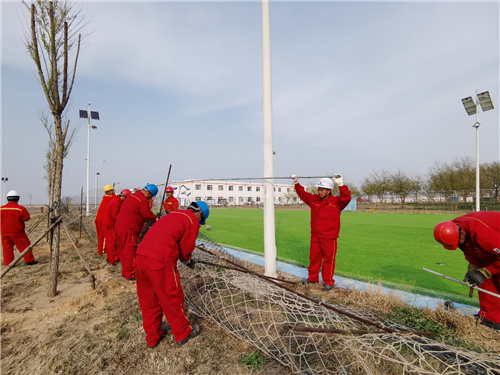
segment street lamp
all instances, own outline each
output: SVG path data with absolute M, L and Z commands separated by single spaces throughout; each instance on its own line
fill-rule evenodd
M 495 108 L 494 107 L 490 95 L 488 91 L 478 94 L 476 89 L 476 100 L 475 103 L 472 97 L 463 98 L 462 102 L 466 111 L 469 116 L 475 114 L 476 114 L 476 121 L 473 127 L 476 128 L 476 211 L 480 211 L 480 176 L 479 153 L 479 127 L 480 125 L 478 116 L 479 112 L 479 104 L 484 112 Z
M 3 176 L 1 177 L 2 185 L 2 205 L 4 205 L 5 186 L 5 185 L 8 180 L 8 178 Z
M 91 103 L 89 101 L 88 106 L 88 111 L 84 110 L 79 110 L 79 118 L 88 118 L 88 131 L 87 154 L 87 173 L 86 206 L 86 215 L 89 216 L 89 179 L 90 169 L 89 165 L 90 161 L 90 129 L 97 129 L 97 127 L 93 125 L 91 127 L 90 120 L 91 118 L 99 121 L 99 112 L 91 111 L 90 108 Z
M 98 163 L 96 163 L 96 167 L 95 168 L 96 172 L 95 187 L 95 208 L 97 208 L 98 204 L 98 177 L 100 174 L 98 171 Z M 106 162 L 106 160 L 102 160 L 98 162 L 101 163 Z

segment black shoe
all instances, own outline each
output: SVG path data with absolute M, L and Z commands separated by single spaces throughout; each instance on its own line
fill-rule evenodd
M 313 284 L 319 283 L 317 282 L 313 282 L 308 279 L 303 279 L 301 282 L 302 285 Z
M 176 342 L 176 345 L 179 347 L 187 343 L 190 339 L 194 338 L 200 334 L 201 332 L 201 327 L 200 327 L 197 325 L 193 325 L 192 328 L 192 330 L 188 337 L 187 337 L 183 340 L 179 342 Z
M 28 266 L 34 265 L 38 264 L 38 261 L 37 260 L 33 260 L 35 261 L 29 262 L 24 263 Z
M 333 285 L 330 285 L 324 284 L 322 290 L 323 291 L 325 292 L 330 291 L 333 289 Z
M 166 336 L 167 335 L 163 334 L 162 335 L 159 339 L 156 344 L 152 346 L 148 346 L 148 348 L 152 349 L 157 347 L 159 344 Z

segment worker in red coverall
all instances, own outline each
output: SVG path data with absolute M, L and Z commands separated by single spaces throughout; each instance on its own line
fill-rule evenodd
M 190 204 L 188 209 L 176 211 L 164 216 L 151 227 L 138 247 L 136 261 L 137 292 L 143 319 L 143 327 L 146 333 L 146 341 L 148 346 L 152 348 L 157 346 L 164 337 L 161 326 L 163 313 L 172 329 L 171 333 L 179 347 L 199 334 L 202 329 L 197 325 L 191 325 L 185 313 L 184 300 L 184 295 L 180 281 L 180 277 L 177 265 L 179 259 L 189 267 L 195 268 L 191 258 L 195 245 L 200 226 L 204 224 L 209 215 L 208 205 L 202 201 L 197 201 Z
M 3 257 L 3 262 L 6 267 L 14 260 L 14 244 L 21 254 L 28 247 L 31 245 L 30 241 L 25 231 L 25 222 L 30 220 L 30 215 L 26 208 L 18 204 L 20 196 L 15 190 L 11 190 L 7 194 L 8 203 L 0 208 L 1 232 L 1 237 Z M 38 264 L 38 261 L 34 257 L 32 251 L 30 251 L 23 256 L 25 264 L 29 266 Z
M 482 212 L 475 212 L 458 217 L 452 220 L 439 223 L 434 229 L 434 238 L 448 250 L 461 249 L 469 263 L 467 272 L 464 277 L 464 281 L 500 296 L 500 212 L 484 211 Z M 500 299 L 490 294 L 478 291 L 480 307 L 478 318 L 482 324 L 500 331 Z
M 166 188 L 166 193 L 167 199 L 163 202 L 163 206 L 167 214 L 168 213 L 173 212 L 178 210 L 179 208 L 179 201 L 173 196 L 174 190 L 174 189 L 170 186 Z
M 118 245 L 116 236 L 114 228 L 118 214 L 122 204 L 126 197 L 130 195 L 131 193 L 129 189 L 123 189 L 119 195 L 113 195 L 108 205 L 107 205 L 103 216 L 102 223 L 104 234 L 106 247 L 107 261 L 108 264 L 115 265 L 119 262 L 118 249 Z
M 335 283 L 333 277 L 335 269 L 335 263 L 337 251 L 337 238 L 339 237 L 341 212 L 349 203 L 351 199 L 351 195 L 347 186 L 343 185 L 343 179 L 341 175 L 337 174 L 333 176 L 335 182 L 339 187 L 339 196 L 332 196 L 333 182 L 330 178 L 322 178 L 316 186 L 318 189 L 318 194 L 313 194 L 306 192 L 303 186 L 299 184 L 296 174 L 291 176 L 295 185 L 295 189 L 300 199 L 311 208 L 311 220 L 310 263 L 308 269 L 308 278 L 303 280 L 302 284 L 319 283 L 319 271 L 321 271 L 323 282 L 323 291 L 330 291 Z
M 98 255 L 103 255 L 106 251 L 105 236 L 104 232 L 103 219 L 106 208 L 109 203 L 111 199 L 115 194 L 114 187 L 110 185 L 105 185 L 103 190 L 105 194 L 102 199 L 101 203 L 96 214 L 95 223 L 98 241 Z
M 138 237 L 144 225 L 145 221 L 156 222 L 156 217 L 151 210 L 148 202 L 157 194 L 158 190 L 157 186 L 153 184 L 148 184 L 145 188 L 133 194 L 129 195 L 122 204 L 115 223 L 115 232 L 118 242 L 118 256 L 122 265 L 122 276 L 129 280 L 135 280 L 134 263 Z

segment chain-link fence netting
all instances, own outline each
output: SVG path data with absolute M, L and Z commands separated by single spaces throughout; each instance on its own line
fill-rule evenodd
M 390 321 L 382 314 L 324 302 L 320 299 L 308 296 L 296 290 L 296 281 L 270 278 L 260 274 L 262 268 L 232 256 L 219 244 L 200 233 L 193 256 L 196 266 L 194 270 L 185 269 L 181 272 L 187 307 L 193 312 L 216 324 L 230 334 L 262 351 L 297 374 L 443 374 L 500 375 L 500 354 L 480 353 L 448 345 L 434 340 L 424 332 L 416 332 L 411 328 Z M 66 223 L 80 225 L 89 236 L 96 239 L 94 220 L 95 216 L 81 216 L 76 212 L 67 214 Z
M 295 291 L 289 282 L 268 278 L 252 271 L 252 266 L 233 257 L 218 244 L 204 235 L 199 236 L 200 243 L 193 256 L 196 262 L 196 269 L 184 285 L 187 303 L 190 308 L 217 324 L 224 330 L 259 349 L 291 369 L 293 373 L 318 374 L 500 374 L 500 356 L 492 354 L 483 354 L 461 349 L 437 342 L 427 337 L 425 332 L 412 332 L 412 329 L 389 321 L 373 313 L 330 304 Z

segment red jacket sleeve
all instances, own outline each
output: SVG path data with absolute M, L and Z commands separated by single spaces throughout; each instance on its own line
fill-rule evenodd
M 156 217 L 151 210 L 149 206 L 149 202 L 147 201 L 146 200 L 145 204 L 141 204 L 139 210 L 140 208 L 140 213 L 144 220 L 149 221 L 154 223 L 157 219 Z
M 341 210 L 342 210 L 348 205 L 351 200 L 351 194 L 347 186 L 344 185 L 339 187 L 339 192 L 338 203 Z
M 20 217 L 20 219 L 24 222 L 30 220 L 30 215 L 26 208 L 23 205 L 22 207 Z
M 493 274 L 497 274 L 500 273 L 500 253 L 497 252 L 500 247 L 500 232 L 492 228 L 487 227 L 483 226 L 476 226 L 475 231 L 473 235 L 473 240 L 486 252 L 496 255 L 496 259 L 492 263 L 486 267 L 489 272 Z
M 299 197 L 302 201 L 308 205 L 310 205 L 311 201 L 314 199 L 314 195 L 305 191 L 304 187 L 298 183 L 294 186 Z
M 191 257 L 196 244 L 196 241 L 200 226 L 200 224 L 196 221 L 189 225 L 189 227 L 182 237 L 179 242 L 179 250 L 180 248 L 179 259 L 183 262 L 189 260 Z

